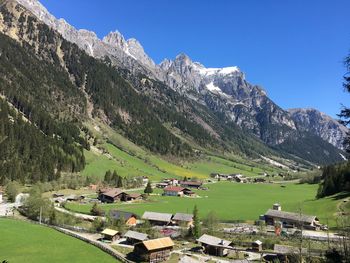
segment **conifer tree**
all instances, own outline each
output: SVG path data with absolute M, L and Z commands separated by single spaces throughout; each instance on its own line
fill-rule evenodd
M 123 180 L 125 180 L 125 177 L 124 179 L 120 176 L 118 176 L 117 187 L 119 188 L 123 188 L 124 186 Z
M 118 185 L 120 178 L 116 171 L 114 169 L 111 179 L 111 183 L 115 185 L 115 186 L 119 186 Z
M 145 195 L 146 194 L 149 194 L 153 192 L 152 185 L 151 187 L 151 183 L 149 180 L 144 190 Z
M 201 235 L 201 229 L 200 220 L 199 218 L 197 205 L 194 206 L 193 215 L 193 228 L 192 233 L 194 237 L 195 238 L 199 238 Z
M 112 178 L 112 174 L 110 170 L 109 170 L 107 171 L 106 172 L 104 178 L 104 182 L 108 184 L 110 183 Z

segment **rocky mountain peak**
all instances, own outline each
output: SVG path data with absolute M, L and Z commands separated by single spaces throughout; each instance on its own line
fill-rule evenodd
M 179 63 L 187 65 L 191 65 L 193 63 L 189 56 L 184 53 L 179 53 L 181 54 L 178 54 L 175 58 L 174 62 L 177 63 Z
M 124 50 L 127 46 L 127 44 L 122 34 L 118 31 L 113 31 L 115 32 L 111 32 L 102 39 L 103 42 L 113 46 L 116 46 L 121 48 Z
M 42 21 L 43 21 L 48 25 L 52 27 L 54 27 L 56 22 L 56 20 L 54 16 L 50 14 L 46 8 L 37 0 L 18 0 L 16 1 L 30 11 L 37 17 Z
M 128 51 L 131 55 L 132 56 L 143 64 L 152 69 L 153 69 L 157 66 L 156 65 L 152 59 L 146 54 L 143 47 L 140 43 L 139 41 L 134 38 L 131 38 L 127 40 Z

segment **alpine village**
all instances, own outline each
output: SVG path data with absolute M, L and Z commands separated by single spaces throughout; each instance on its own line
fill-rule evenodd
M 157 64 L 147 55 L 139 41 L 133 38 L 127 39 L 116 30 L 101 38 L 91 31 L 75 28 L 62 18 L 58 19 L 37 0 L 0 0 L 0 263 L 84 262 L 179 262 L 186 263 L 209 262 L 320 262 L 350 262 L 350 165 L 348 161 L 350 110 L 344 106 L 338 112 L 339 119 L 335 119 L 313 108 L 284 109 L 271 100 L 262 87 L 249 82 L 238 66 L 211 68 L 192 60 L 185 52 Z M 350 57 L 345 55 L 342 79 L 343 85 L 331 89 L 350 93 Z M 121 6 L 125 1 L 116 1 Z

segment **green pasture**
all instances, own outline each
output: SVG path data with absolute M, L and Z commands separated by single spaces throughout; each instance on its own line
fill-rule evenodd
M 281 170 L 264 164 L 247 161 L 244 162 L 227 160 L 219 157 L 211 156 L 207 156 L 193 162 L 185 162 L 182 164 L 175 164 L 163 159 L 157 155 L 147 154 L 141 150 L 137 152 L 127 152 L 109 143 L 104 143 L 102 146 L 107 150 L 108 154 L 101 154 L 90 151 L 85 151 L 86 165 L 85 169 L 80 174 L 90 176 L 97 176 L 102 178 L 107 170 L 116 170 L 119 175 L 128 177 L 131 176 L 147 176 L 153 181 L 158 181 L 164 178 L 175 177 L 179 178 L 188 177 L 195 177 L 201 179 L 207 179 L 211 173 L 241 173 L 247 176 L 258 176 L 265 172 L 272 174 L 276 174 Z
M 265 213 L 267 209 L 271 208 L 273 203 L 277 202 L 281 204 L 283 210 L 287 211 L 298 212 L 300 208 L 304 214 L 316 214 L 323 224 L 328 220 L 329 225 L 336 226 L 336 220 L 337 204 L 341 201 L 334 197 L 330 197 L 317 200 L 315 197 L 318 185 L 298 184 L 287 184 L 283 186 L 276 184 L 242 184 L 227 182 L 219 182 L 217 183 L 207 184 L 210 190 L 195 190 L 200 197 L 198 198 L 161 196 L 161 190 L 156 189 L 155 194 L 160 194 L 150 196 L 149 200 L 138 203 L 126 203 L 102 204 L 101 206 L 104 210 L 117 209 L 127 211 L 131 211 L 141 216 L 144 211 L 166 212 L 171 213 L 181 212 L 188 213 L 192 212 L 194 205 L 197 205 L 200 215 L 202 218 L 210 211 L 215 211 L 219 218 L 223 221 L 230 222 L 239 221 L 250 221 L 258 219 L 260 215 Z M 88 214 L 92 206 L 88 204 L 67 203 L 66 207 L 71 210 Z
M 6 260 L 10 263 L 24 262 L 29 263 L 57 263 L 64 263 L 68 262 L 83 263 L 103 262 L 107 263 L 118 262 L 118 261 L 104 252 L 97 248 L 84 242 L 47 227 L 22 221 L 0 218 L 0 262 Z

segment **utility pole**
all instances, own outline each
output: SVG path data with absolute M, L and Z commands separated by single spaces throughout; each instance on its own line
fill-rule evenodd
M 301 263 L 303 262 L 302 255 L 302 250 L 303 234 L 303 230 L 302 213 L 302 205 L 300 202 L 299 209 L 299 224 L 301 232 L 300 235 L 299 253 L 299 262 Z
M 330 249 L 330 240 L 329 233 L 329 229 L 328 224 L 329 226 L 328 217 L 326 221 L 327 223 L 327 236 L 328 250 Z
M 42 206 L 40 206 L 39 220 L 39 224 L 42 224 Z

